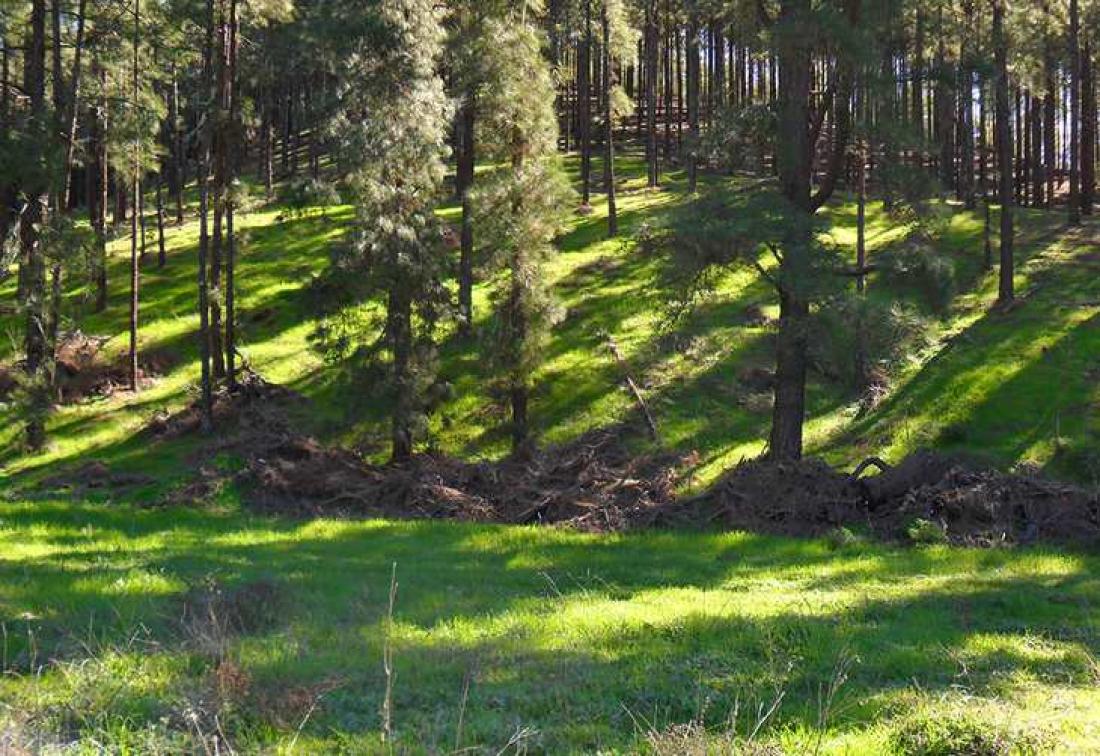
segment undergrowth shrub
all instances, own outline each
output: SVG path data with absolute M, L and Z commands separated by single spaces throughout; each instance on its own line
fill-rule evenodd
M 922 518 L 917 518 L 908 527 L 906 531 L 908 538 L 915 544 L 929 545 L 946 543 L 948 539 L 945 526 L 938 522 Z
M 894 734 L 893 743 L 898 752 L 907 756 L 1028 756 L 1045 752 L 1049 746 L 1047 734 L 1038 731 L 1009 727 L 995 722 L 981 712 L 968 711 L 947 715 L 940 713 L 923 713 L 905 720 Z

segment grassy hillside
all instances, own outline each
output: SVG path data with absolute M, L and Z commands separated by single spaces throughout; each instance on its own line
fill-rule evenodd
M 197 438 L 156 441 L 140 432 L 155 414 L 190 402 L 197 376 L 194 299 L 196 223 L 191 219 L 169 233 L 169 265 L 143 271 L 141 345 L 164 372 L 137 396 L 124 392 L 56 408 L 45 453 L 25 455 L 14 406 L 0 408 L 4 498 L 0 503 L 0 747 L 87 752 L 302 752 L 720 752 L 911 753 L 1096 752 L 1100 737 L 1097 557 L 1040 550 L 895 549 L 838 538 L 836 543 L 729 534 L 584 535 L 560 530 L 418 522 L 291 521 L 250 516 L 231 487 L 197 508 L 141 508 L 191 478 Z M 872 452 L 895 459 L 920 446 L 965 450 L 1003 467 L 1026 463 L 1066 477 L 1095 480 L 1100 431 L 1099 226 L 1067 231 L 1060 215 L 1022 212 L 1017 308 L 994 312 L 995 279 L 981 269 L 981 219 L 946 205 L 942 249 L 954 260 L 956 294 L 942 313 L 917 296 L 927 335 L 906 345 L 882 403 L 865 412 L 845 381 L 814 371 L 810 388 L 809 448 L 843 466 Z M 733 269 L 688 318 L 669 324 L 663 258 L 638 251 L 631 235 L 683 197 L 681 177 L 672 174 L 661 192 L 646 191 L 638 159 L 623 159 L 622 239 L 604 239 L 605 205 L 573 218 L 551 272 L 567 313 L 548 350 L 533 404 L 533 423 L 546 443 L 629 418 L 634 409 L 604 345 L 613 336 L 652 403 L 665 445 L 699 455 L 695 486 L 763 447 L 768 408 L 741 380 L 747 370 L 770 366 L 770 292 L 754 273 Z M 242 351 L 256 371 L 309 397 L 293 418 L 308 432 L 385 457 L 385 406 L 345 365 L 326 363 L 314 345 L 324 303 L 313 286 L 352 211 L 346 207 L 319 208 L 300 216 L 258 203 L 237 219 L 242 230 L 239 292 Z M 464 458 L 497 457 L 506 451 L 505 411 L 483 388 L 486 376 L 477 341 L 465 342 L 441 332 L 443 372 L 456 391 L 433 419 L 431 445 Z M 111 242 L 111 309 L 87 316 L 82 291 L 69 291 L 65 309 L 115 357 L 125 351 L 127 237 Z M 36 498 L 29 485 L 95 460 L 157 478 L 124 496 L 90 490 L 80 501 Z M 842 196 L 828 211 L 829 237 L 846 251 L 854 246 L 854 204 Z M 905 232 L 875 204 L 868 219 L 871 255 Z M 392 655 L 393 749 L 381 745 L 386 652 Z M 871 279 L 870 296 L 889 301 L 910 284 Z M 19 323 L 7 314 L 5 359 L 17 354 Z M 388 605 L 393 571 L 399 584 L 391 619 Z M 486 291 L 477 289 L 476 312 L 486 316 Z
M 872 452 L 895 460 L 920 445 L 968 450 L 1004 467 L 1024 462 L 1067 477 L 1093 481 L 1097 474 L 1100 277 L 1097 224 L 1068 232 L 1060 214 L 1022 212 L 1018 285 L 1023 302 L 1009 313 L 992 311 L 996 279 L 981 270 L 981 219 L 948 206 L 942 246 L 954 262 L 957 294 L 945 312 L 937 313 L 918 297 L 909 297 L 928 319 L 926 340 L 910 345 L 906 360 L 894 370 L 890 393 L 875 411 L 863 412 L 846 381 L 811 375 L 808 449 L 844 466 Z M 608 335 L 617 341 L 653 406 L 665 445 L 699 454 L 696 482 L 705 482 L 742 457 L 760 453 L 770 413 L 737 379 L 749 368 L 771 366 L 770 328 L 745 315 L 754 306 L 774 316 L 770 289 L 750 270 L 730 270 L 719 290 L 681 321 L 669 323 L 661 256 L 640 254 L 632 234 L 684 197 L 681 176 L 670 174 L 660 192 L 645 190 L 642 163 L 629 155 L 620 162 L 622 237 L 605 240 L 605 205 L 598 195 L 593 214 L 573 217 L 550 273 L 568 314 L 554 334 L 533 400 L 533 424 L 544 443 L 568 440 L 593 427 L 617 422 L 632 413 L 631 399 L 620 387 L 620 372 L 605 348 Z M 258 202 L 237 221 L 243 233 L 238 276 L 241 346 L 250 364 L 271 381 L 287 384 L 314 400 L 300 420 L 309 430 L 382 459 L 386 448 L 385 407 L 376 394 L 342 364 L 326 364 L 313 343 L 323 304 L 311 288 L 350 215 L 349 207 L 318 208 L 300 216 Z M 158 410 L 178 408 L 192 397 L 197 376 L 194 292 L 197 222 L 189 221 L 168 233 L 168 266 L 157 269 L 154 250 L 143 274 L 141 349 L 174 365 L 156 384 L 134 396 L 124 392 L 59 408 L 50 422 L 51 446 L 43 455 L 24 455 L 13 408 L 1 409 L 4 474 L 11 475 L 100 459 L 116 467 L 160 471 L 170 480 L 193 442 L 152 443 L 134 436 Z M 454 395 L 433 418 L 431 446 L 467 458 L 499 456 L 506 451 L 505 408 L 485 390 L 486 375 L 477 340 L 465 342 L 449 331 L 442 334 L 442 374 L 454 384 Z M 104 349 L 118 355 L 126 349 L 128 237 L 111 243 L 111 307 L 103 315 L 87 315 L 82 292 L 70 291 L 66 309 L 87 333 L 111 337 Z M 854 247 L 855 205 L 843 196 L 828 210 L 829 238 L 846 251 Z M 871 255 L 904 232 L 875 202 L 870 208 L 868 234 Z M 8 356 L 14 355 L 20 323 L 7 316 Z M 871 278 L 871 297 L 891 298 L 900 292 Z M 474 298 L 479 319 L 488 314 L 484 290 Z M 14 281 L 8 281 L 0 297 L 10 297 Z M 456 219 L 454 206 L 442 212 Z

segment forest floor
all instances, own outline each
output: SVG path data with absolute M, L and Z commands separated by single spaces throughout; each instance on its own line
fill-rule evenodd
M 159 437 L 147 430 L 192 402 L 198 370 L 194 305 L 196 222 L 168 233 L 168 265 L 158 270 L 154 241 L 143 277 L 141 346 L 149 383 L 136 395 L 109 385 L 125 346 L 128 237 L 111 242 L 111 309 L 79 319 L 97 370 L 50 418 L 51 445 L 40 455 L 23 453 L 15 405 L 0 405 L 0 652 L 0 750 L 9 745 L 201 752 L 221 738 L 240 751 L 381 751 L 384 650 L 393 656 L 392 719 L 395 742 L 412 750 L 699 752 L 730 747 L 856 753 L 1100 751 L 1100 593 L 1096 557 L 1069 550 L 895 548 L 847 538 L 799 540 L 738 533 L 589 535 L 556 529 L 412 521 L 287 520 L 250 514 L 234 476 L 247 462 L 230 446 L 207 461 L 231 482 L 193 490 L 197 455 L 208 442 L 190 435 Z M 924 336 L 905 345 L 880 404 L 866 412 L 846 380 L 815 369 L 809 391 L 808 451 L 844 468 L 873 453 L 893 462 L 922 447 L 962 453 L 1001 469 L 1024 469 L 1092 485 L 1100 476 L 1100 224 L 1069 231 L 1061 214 L 1020 211 L 1018 307 L 997 312 L 995 274 L 982 271 L 982 218 L 947 204 L 941 248 L 954 262 L 955 293 L 941 311 L 915 293 Z M 770 365 L 771 293 L 754 272 L 733 269 L 687 318 L 670 322 L 662 258 L 638 253 L 632 236 L 683 197 L 682 176 L 670 173 L 659 192 L 645 190 L 641 162 L 629 154 L 620 162 L 622 239 L 604 239 L 606 204 L 595 194 L 593 213 L 573 217 L 550 273 L 568 314 L 551 341 L 532 403 L 532 423 L 544 444 L 564 443 L 632 420 L 635 406 L 605 345 L 614 337 L 656 416 L 662 444 L 636 441 L 638 453 L 667 453 L 693 461 L 678 485 L 692 494 L 762 447 L 770 415 L 756 378 Z M 342 206 L 293 213 L 282 203 L 256 203 L 237 219 L 243 234 L 238 275 L 241 349 L 254 371 L 304 398 L 288 405 L 288 420 L 303 432 L 379 461 L 386 453 L 385 405 L 377 394 L 316 349 L 323 302 L 313 285 L 352 211 Z M 478 345 L 445 330 L 440 367 L 455 389 L 431 419 L 431 447 L 463 460 L 499 460 L 507 451 L 504 408 L 489 392 Z M 828 211 L 828 236 L 845 251 L 854 246 L 855 203 L 842 195 Z M 872 258 L 906 232 L 873 202 L 867 227 Z M 43 494 L 43 484 L 103 470 L 119 486 L 80 485 L 63 496 Z M 0 351 L 8 362 L 17 351 L 19 324 L 11 314 L 0 317 L 9 338 Z M 901 290 L 872 276 L 869 296 L 893 299 Z M 70 289 L 65 302 L 70 315 L 85 309 L 86 291 Z M 387 610 L 392 565 L 400 584 L 391 624 Z M 474 303 L 480 322 L 488 315 L 487 291 L 479 286 Z

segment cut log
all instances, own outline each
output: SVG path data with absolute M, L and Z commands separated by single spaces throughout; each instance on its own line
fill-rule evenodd
M 914 489 L 926 485 L 935 485 L 956 465 L 953 460 L 940 454 L 927 451 L 921 451 L 908 456 L 898 466 L 890 467 L 879 474 L 858 480 L 859 485 L 869 505 L 873 508 L 897 499 Z

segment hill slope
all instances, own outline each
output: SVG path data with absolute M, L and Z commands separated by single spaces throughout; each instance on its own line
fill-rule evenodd
M 1066 230 L 1061 215 L 1023 211 L 1019 258 L 1020 305 L 1007 313 L 992 311 L 995 278 L 981 270 L 981 219 L 950 207 L 941 245 L 954 262 L 957 293 L 943 314 L 923 306 L 927 338 L 912 344 L 904 361 L 895 368 L 890 390 L 879 407 L 865 413 L 845 381 L 814 374 L 809 392 L 808 450 L 843 466 L 871 453 L 895 459 L 920 446 L 969 450 L 1002 467 L 1025 462 L 1063 477 L 1094 480 L 1100 431 L 1099 227 Z M 660 192 L 646 191 L 640 161 L 630 155 L 620 162 L 622 238 L 604 239 L 606 207 L 599 198 L 591 215 L 575 215 L 550 274 L 568 315 L 555 332 L 533 401 L 533 424 L 543 442 L 560 442 L 631 416 L 633 400 L 620 388 L 621 372 L 605 348 L 609 336 L 618 343 L 655 412 L 664 444 L 676 450 L 698 452 L 697 482 L 706 482 L 740 458 L 760 453 L 769 422 L 766 395 L 745 376 L 770 365 L 770 291 L 754 272 L 731 270 L 715 293 L 684 319 L 669 325 L 660 256 L 640 254 L 631 235 L 684 195 L 679 175 L 671 174 Z M 323 310 L 310 282 L 326 267 L 329 248 L 341 235 L 351 209 L 337 206 L 294 215 L 280 205 L 255 206 L 237 221 L 243 233 L 238 276 L 241 346 L 249 364 L 269 380 L 298 390 L 313 401 L 298 419 L 308 431 L 380 458 L 385 452 L 384 403 L 344 364 L 326 364 L 313 341 Z M 5 475 L 42 474 L 97 459 L 119 468 L 162 473 L 162 485 L 138 493 L 150 497 L 184 473 L 179 464 L 196 440 L 151 443 L 138 433 L 157 411 L 177 409 L 191 399 L 197 375 L 194 300 L 196 223 L 193 219 L 168 233 L 168 265 L 158 270 L 152 260 L 143 272 L 141 347 L 165 373 L 136 396 L 123 392 L 58 408 L 50 423 L 51 447 L 41 455 L 23 455 L 14 407 L 2 410 Z M 486 376 L 477 341 L 462 341 L 449 331 L 441 334 L 443 373 L 455 390 L 433 419 L 431 446 L 467 458 L 501 456 L 506 450 L 503 406 L 485 391 Z M 103 353 L 118 355 L 125 349 L 127 237 L 111 243 L 111 306 L 105 314 L 79 317 L 84 332 L 108 337 Z M 846 250 L 854 245 L 854 204 L 842 200 L 828 210 L 831 239 Z M 868 234 L 871 255 L 902 233 L 876 203 L 870 207 Z M 82 291 L 68 292 L 68 313 L 82 311 Z M 476 312 L 484 319 L 488 305 L 480 288 L 475 298 Z M 871 281 L 872 296 L 891 296 L 894 290 Z M 10 315 L 5 329 L 19 333 Z M 0 296 L 11 297 L 11 281 Z

